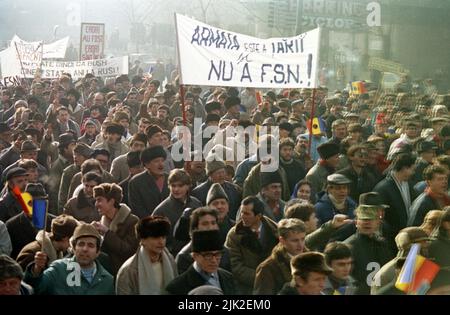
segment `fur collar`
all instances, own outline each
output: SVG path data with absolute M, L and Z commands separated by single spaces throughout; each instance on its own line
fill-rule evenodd
M 130 208 L 125 204 L 121 203 L 121 206 L 114 217 L 111 221 L 103 215 L 101 219 L 101 223 L 106 226 L 113 232 L 117 232 L 119 225 L 123 223 L 129 216 L 131 212 Z

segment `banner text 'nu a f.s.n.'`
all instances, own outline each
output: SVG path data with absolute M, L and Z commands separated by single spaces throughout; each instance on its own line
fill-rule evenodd
M 320 32 L 318 28 L 294 37 L 261 39 L 220 29 L 200 22 L 181 15 L 176 14 L 177 40 L 182 83 L 192 85 L 223 86 L 238 86 L 268 88 L 316 88 L 320 40 Z

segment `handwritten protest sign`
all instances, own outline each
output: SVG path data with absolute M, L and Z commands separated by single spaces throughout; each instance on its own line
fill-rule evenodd
M 56 78 L 60 77 L 62 73 L 67 73 L 71 74 L 72 78 L 76 79 L 84 77 L 87 73 L 91 73 L 99 77 L 108 77 L 117 76 L 121 74 L 128 74 L 128 56 L 115 58 L 80 61 L 55 61 L 43 60 L 40 67 L 33 67 L 25 62 L 22 62 L 23 68 L 23 73 L 20 62 L 13 53 L 6 58 L 4 53 L 1 60 L 3 77 L 14 76 L 18 76 L 28 78 L 34 78 L 39 70 L 41 78 Z
M 9 76 L 7 77 L 2 77 L 0 80 L 0 88 L 7 88 L 13 86 L 13 87 L 20 86 L 22 82 L 21 78 L 18 76 Z
M 266 88 L 313 88 L 317 87 L 318 76 L 317 75 L 319 54 L 320 30 L 316 29 L 294 37 L 262 39 L 231 32 L 208 25 L 178 14 L 175 14 L 176 24 L 178 49 L 181 73 L 181 80 L 183 84 L 215 86 L 240 86 Z
M 38 41 L 36 42 L 30 42 L 23 40 L 16 35 L 14 35 L 9 46 L 15 48 L 15 44 L 17 44 L 19 49 L 19 53 L 22 53 L 21 58 L 28 61 L 32 60 L 49 59 L 57 59 L 64 58 L 69 41 L 69 37 L 64 38 L 48 44 L 44 44 Z M 29 56 L 24 54 L 32 54 Z
M 81 26 L 80 51 L 80 60 L 87 60 L 102 59 L 104 55 L 105 37 L 105 24 L 95 23 L 82 23 Z

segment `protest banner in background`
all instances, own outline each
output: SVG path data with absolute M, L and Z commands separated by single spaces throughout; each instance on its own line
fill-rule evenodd
M 185 84 L 215 86 L 238 86 L 268 88 L 317 88 L 318 74 L 317 76 L 319 54 L 320 32 L 319 28 L 294 37 L 262 39 L 231 32 L 214 27 L 180 15 L 175 14 L 179 61 L 181 72 L 181 82 Z
M 16 43 L 20 48 L 19 52 L 23 54 L 33 54 L 28 57 L 33 57 L 34 60 L 39 58 L 44 59 L 61 59 L 65 57 L 65 55 L 69 40 L 69 36 L 64 38 L 56 41 L 49 44 L 44 44 L 42 48 L 42 42 L 28 42 L 21 39 L 15 34 L 11 42 L 10 47 L 15 48 Z M 22 59 L 26 59 L 27 56 L 21 56 Z M 40 53 L 42 55 L 36 55 Z
M 97 23 L 81 23 L 80 49 L 80 60 L 87 60 L 102 59 L 104 55 L 105 37 L 105 24 Z
M 22 82 L 21 78 L 18 76 L 9 76 L 5 77 L 2 77 L 0 80 L 0 88 L 5 88 L 13 86 L 16 87 L 16 86 L 20 86 Z
M 34 78 L 38 71 L 40 71 L 40 77 L 46 79 L 56 78 L 60 77 L 62 73 L 69 73 L 74 80 L 84 77 L 86 73 L 91 73 L 99 77 L 106 77 L 117 76 L 121 74 L 128 74 L 128 56 L 115 58 L 80 61 L 55 61 L 43 60 L 37 68 L 32 64 L 24 62 L 21 64 L 14 54 L 8 56 L 6 59 L 4 53 L 1 58 L 2 72 L 2 77 L 18 76 L 22 78 Z

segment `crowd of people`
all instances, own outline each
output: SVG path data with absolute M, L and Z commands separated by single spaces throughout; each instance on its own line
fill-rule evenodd
M 448 187 L 450 164 L 450 95 L 419 91 L 403 84 L 388 92 L 373 87 L 360 96 L 347 90 L 329 91 L 325 88 L 258 91 L 252 88 L 180 86 L 177 79 L 161 87 L 161 81 L 140 75 L 122 75 L 109 82 L 89 74 L 77 81 L 65 74 L 55 80 L 24 80 L 21 85 L 2 89 L 0 104 L 0 171 L 3 184 L 0 202 L 0 294 L 119 294 L 226 294 L 308 295 L 407 294 L 394 285 L 412 245 L 420 243 L 420 254 L 441 267 L 428 290 L 429 294 L 450 292 L 450 200 Z M 48 201 L 48 212 L 44 229 L 37 228 L 16 195 L 17 190 Z M 215 132 L 202 135 L 201 152 L 193 145 L 194 139 L 180 131 L 184 125 L 195 135 L 194 119 L 201 119 L 201 131 L 210 126 Z M 237 128 L 266 127 L 267 133 L 237 134 Z M 173 154 L 173 147 L 184 144 L 183 160 Z M 318 131 L 311 132 L 309 120 L 319 121 Z M 274 161 L 278 168 L 268 172 L 263 168 Z M 246 153 L 241 157 L 235 154 L 240 148 Z M 256 153 L 249 149 L 254 144 Z

